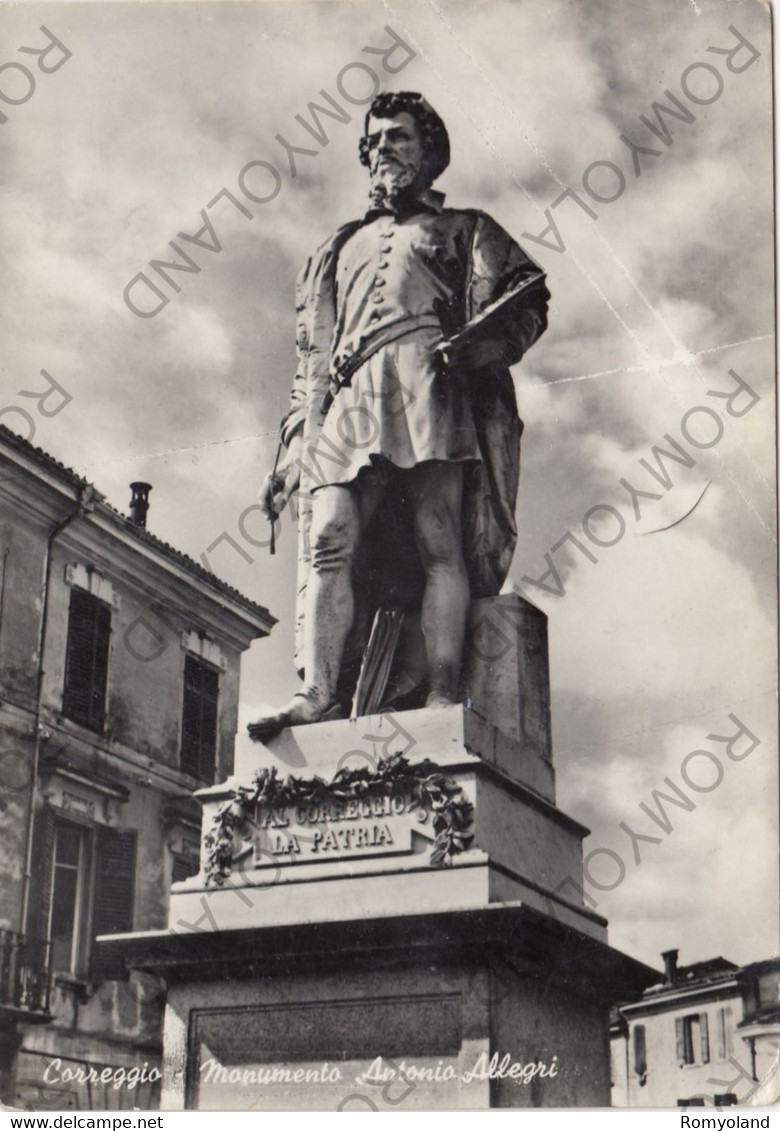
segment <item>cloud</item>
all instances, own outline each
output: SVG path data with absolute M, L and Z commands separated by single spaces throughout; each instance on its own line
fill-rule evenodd
M 177 307 L 177 318 L 168 325 L 168 348 L 181 358 L 182 364 L 190 367 L 195 376 L 205 375 L 207 379 L 228 369 L 235 359 L 235 350 L 227 329 L 212 309 L 195 305 Z
M 742 737 L 728 757 L 727 744 L 709 736 L 733 737 L 739 728 L 723 709 L 709 712 L 692 724 L 673 724 L 664 729 L 634 734 L 614 743 L 608 764 L 593 765 L 593 751 L 585 751 L 566 768 L 576 792 L 589 797 L 594 833 L 585 841 L 586 891 L 596 910 L 610 919 L 610 943 L 658 967 L 660 951 L 679 946 L 683 963 L 721 954 L 735 962 L 748 962 L 777 953 L 775 897 L 778 876 L 775 859 L 759 847 L 777 841 L 777 815 L 768 802 L 778 788 L 772 704 L 754 702 L 738 710 L 737 715 L 761 741 L 751 752 L 752 740 Z M 723 914 L 729 900 L 740 909 L 739 915 Z
M 734 704 L 771 690 L 773 678 L 770 658 L 774 641 L 773 619 L 759 603 L 748 573 L 699 534 L 696 511 L 681 526 L 654 535 L 627 534 L 619 544 L 603 552 L 595 565 L 574 550 L 577 566 L 568 578 L 566 599 L 555 605 L 548 599 L 552 630 L 563 637 L 553 652 L 552 684 L 603 704 L 617 698 L 630 717 L 633 703 L 656 703 L 666 712 L 670 703 L 685 704 L 693 716 L 715 703 Z M 604 541 L 612 537 L 617 525 L 612 521 L 598 534 Z M 716 499 L 704 498 L 701 509 L 718 506 Z

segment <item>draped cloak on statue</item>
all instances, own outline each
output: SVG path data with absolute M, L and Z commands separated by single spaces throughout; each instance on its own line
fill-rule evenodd
M 335 434 L 331 415 L 325 435 L 322 430 L 328 415 L 339 412 L 339 399 L 360 400 L 361 367 L 387 342 L 437 326 L 441 338 L 456 345 L 467 344 L 473 365 L 457 375 L 459 388 L 467 388 L 469 417 L 476 433 L 476 456 L 464 463 L 462 518 L 464 556 L 473 599 L 497 594 L 505 580 L 516 544 L 515 510 L 519 477 L 521 428 L 509 365 L 515 364 L 545 329 L 548 294 L 542 270 L 495 221 L 480 211 L 443 209 L 443 195 L 429 190 L 402 216 L 370 210 L 364 219 L 344 225 L 311 257 L 298 277 L 296 291 L 298 364 L 289 409 L 280 426 L 284 445 L 302 431 L 301 481 L 296 497 L 298 510 L 298 586 L 296 620 L 296 665 L 301 669 L 305 596 L 311 560 L 309 538 L 314 488 L 345 479 L 331 473 L 345 462 L 327 433 Z M 425 580 L 402 497 L 391 489 L 364 536 L 353 574 L 357 612 L 342 666 L 342 680 L 354 679 L 376 608 L 398 608 L 410 614 L 419 609 Z M 395 245 L 388 241 L 382 252 L 405 245 L 440 298 L 431 304 L 380 319 L 381 300 L 393 287 L 374 295 L 380 306 L 369 315 L 378 332 L 350 336 L 339 307 L 337 288 L 346 286 L 339 255 L 351 238 L 386 218 L 384 236 L 397 224 Z M 377 289 L 387 281 L 375 275 Z M 376 266 L 388 267 L 389 255 Z

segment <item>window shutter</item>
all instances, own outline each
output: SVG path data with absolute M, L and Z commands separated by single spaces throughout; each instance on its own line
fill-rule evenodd
M 70 603 L 63 702 L 63 714 L 94 730 L 101 730 L 104 724 L 107 683 L 111 617 L 110 606 L 80 589 L 72 589 Z
M 686 1057 L 685 1024 L 684 1018 L 678 1016 L 675 1020 L 677 1058 L 680 1063 L 686 1063 Z
M 181 770 L 212 784 L 215 774 L 216 747 L 218 715 L 219 672 L 189 655 L 185 658 L 181 751 Z
M 181 853 L 174 853 L 172 865 L 172 882 L 179 882 L 185 880 L 198 873 L 199 869 L 199 858 L 194 855 L 189 855 Z
M 99 935 L 124 933 L 132 931 L 133 923 L 134 886 L 137 834 L 135 830 L 106 828 L 102 826 L 97 829 L 97 842 L 94 909 L 93 918 L 93 939 Z M 99 947 L 93 945 L 91 976 L 93 980 L 119 979 L 127 974 L 121 957 L 104 955 Z
M 212 784 L 215 777 L 216 747 L 218 716 L 218 696 L 219 678 L 217 672 L 204 666 L 202 670 L 201 717 L 200 777 Z
M 74 589 L 71 594 L 68 629 L 65 681 L 63 700 L 63 713 L 77 721 L 88 724 L 90 716 L 92 670 L 91 640 L 92 636 L 91 611 L 87 595 Z
M 647 1071 L 646 1042 L 646 1031 L 644 1025 L 635 1025 L 633 1031 L 633 1043 L 634 1071 L 643 1084 Z
M 200 733 L 200 685 L 199 674 L 193 660 L 188 656 L 185 660 L 181 747 L 181 769 L 193 776 L 198 776 L 199 768 Z
M 709 1045 L 708 1016 L 705 1012 L 699 1015 L 700 1027 L 700 1035 L 701 1055 L 702 1063 L 709 1063 L 710 1058 Z
M 92 694 L 90 703 L 92 723 L 95 729 L 102 730 L 105 719 L 105 710 L 108 679 L 108 666 L 111 624 L 111 612 L 110 605 L 95 599 L 95 610 L 93 644 L 93 663 Z
M 718 1012 L 717 1017 L 717 1056 L 718 1060 L 722 1060 L 726 1059 L 726 1042 L 725 1009 L 721 1008 Z
M 48 806 L 40 809 L 35 818 L 34 845 L 34 860 L 31 887 L 31 917 L 28 938 L 43 942 L 47 937 L 51 892 L 51 883 L 55 834 L 55 820 Z

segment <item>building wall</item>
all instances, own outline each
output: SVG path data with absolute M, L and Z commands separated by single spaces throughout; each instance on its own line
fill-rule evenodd
M 0 618 L 0 805 L 3 833 L 0 843 L 0 928 L 19 930 L 27 827 L 33 783 L 34 740 L 32 723 L 37 688 L 38 644 L 41 618 L 44 550 L 48 527 L 44 518 L 25 511 L 21 513 L 0 500 L 0 586 L 2 614 Z
M 780 1051 L 780 1024 L 776 1023 L 772 1026 L 767 1026 L 765 1032 L 760 1032 L 745 1041 L 745 1050 L 742 1057 L 743 1063 L 749 1063 L 751 1057 L 754 1063 L 756 1079 L 762 1081 L 772 1081 L 777 1075 L 778 1055 Z M 767 1097 L 766 1102 L 777 1103 L 775 1089 L 771 1097 Z
M 65 581 L 67 567 L 92 565 L 103 574 L 112 587 L 116 607 L 113 609 L 105 739 L 100 745 L 122 757 L 130 756 L 150 766 L 165 766 L 179 772 L 179 758 L 184 665 L 187 652 L 182 646 L 182 633 L 204 631 L 214 636 L 213 615 L 204 601 L 199 603 L 185 590 L 166 594 L 163 580 L 144 570 L 134 579 L 118 571 L 110 556 L 110 546 L 79 545 L 72 534 L 54 545 L 46 650 L 46 674 L 43 693 L 44 706 L 51 715 L 61 712 L 65 667 L 69 601 L 73 586 Z M 220 709 L 216 780 L 224 780 L 232 771 L 237 714 L 240 649 L 223 637 L 216 642 L 226 667 L 220 678 Z M 95 735 L 68 720 L 57 720 L 70 733 L 77 733 L 87 742 L 95 742 Z M 193 779 L 192 787 L 202 784 Z
M 760 963 L 760 972 L 753 974 L 753 967 L 748 967 L 746 972 L 753 975 L 749 979 L 745 997 L 745 1006 L 746 1014 L 751 1015 L 761 1010 L 776 1008 L 780 1003 L 780 971 L 776 965 L 774 969 L 765 967 L 770 967 L 771 963 Z
M 711 1099 L 714 1094 L 728 1092 L 727 1088 L 711 1083 L 711 1079 L 731 1081 L 737 1073 L 729 1058 L 734 1056 L 747 1066 L 742 1042 L 735 1029 L 743 1015 L 742 998 L 736 990 L 725 995 L 707 999 L 690 1000 L 683 1004 L 671 1005 L 667 1011 L 638 1014 L 628 1018 L 628 1035 L 613 1041 L 613 1065 L 627 1059 L 627 1089 L 621 1097 L 619 1079 L 613 1078 L 613 1106 L 648 1107 L 675 1107 L 678 1101 L 705 1096 Z M 685 1064 L 678 1059 L 676 1019 L 706 1014 L 709 1039 L 709 1060 L 702 1062 L 700 1041 L 696 1051 L 697 1063 Z M 635 1032 L 638 1026 L 644 1026 L 647 1070 L 644 1084 L 636 1070 L 635 1055 Z M 721 1009 L 731 1010 L 727 1015 L 727 1037 L 725 1051 L 719 1048 L 718 1014 Z
M 50 882 L 43 864 L 52 847 L 42 841 L 47 820 L 62 819 L 88 830 L 90 883 L 95 879 L 98 828 L 137 830 L 131 929 L 141 931 L 165 927 L 174 857 L 198 857 L 200 813 L 191 793 L 206 782 L 180 770 L 184 664 L 190 653 L 220 668 L 215 781 L 231 774 L 238 708 L 240 654 L 259 631 L 226 607 L 218 594 L 207 595 L 182 572 L 161 564 L 142 544 L 129 546 L 89 520 L 76 519 L 53 542 L 49 576 L 39 728 L 37 710 L 39 655 L 47 538 L 74 506 L 46 486 L 12 474 L 0 485 L 0 811 L 4 826 L 0 852 L 0 930 L 21 933 L 23 876 L 30 811 L 35 821 L 28 937 L 46 935 L 41 899 Z M 15 1029 L 20 1049 L 13 1074 L 3 1064 L 0 1079 L 16 1078 L 16 1091 L 1 1098 L 19 1105 L 106 1109 L 155 1106 L 159 1090 L 154 1079 L 114 1087 L 76 1082 L 68 1076 L 108 1067 L 159 1069 L 163 986 L 147 976 L 91 978 L 86 945 L 83 971 L 54 971 L 48 1024 L 20 1022 Z M 99 733 L 62 714 L 71 593 L 75 587 L 96 586 L 112 607 L 105 727 Z M 88 927 L 94 908 L 94 891 L 86 896 L 84 920 Z M 2 1008 L 4 987 L 0 985 L 0 1022 L 9 1024 Z
M 32 771 L 34 752 L 34 742 L 30 729 L 31 715 L 3 702 L 0 706 L 0 821 L 2 828 L 0 839 L 0 929 L 18 930 L 20 922 L 24 865 L 26 849 L 26 836 L 32 790 Z
M 611 1106 L 619 1108 L 628 1107 L 628 1064 L 627 1060 L 628 1046 L 625 1035 L 612 1035 L 610 1041 L 611 1079 Z
M 3 690 L 3 699 L 16 700 L 28 705 L 35 699 L 44 551 L 47 531 L 44 521 L 25 512 L 24 521 L 20 522 L 20 512 L 11 513 L 0 505 L 0 552 L 2 556 L 2 620 L 0 635 L 0 679 Z
M 745 1009 L 746 1019 L 740 1031 L 740 1037 L 745 1049 L 744 1059 L 747 1064 L 752 1062 L 757 1080 L 768 1081 L 777 1075 L 778 1056 L 780 1052 L 780 960 L 774 960 L 755 964 L 744 971 L 747 982 L 745 997 Z M 765 1098 L 767 1102 L 775 1102 L 774 1094 Z

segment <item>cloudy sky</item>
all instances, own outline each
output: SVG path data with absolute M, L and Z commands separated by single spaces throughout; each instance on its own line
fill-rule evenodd
M 683 963 L 722 954 L 741 963 L 778 953 L 775 912 L 774 405 L 769 15 L 757 0 L 494 1 L 150 2 L 29 3 L 2 7 L 2 59 L 35 69 L 34 93 L 19 66 L 0 70 L 3 279 L 2 359 L 3 405 L 32 406 L 18 391 L 43 386 L 43 368 L 73 395 L 65 411 L 36 421 L 35 442 L 89 478 L 123 511 L 133 478 L 154 483 L 149 529 L 197 558 L 225 531 L 241 542 L 237 523 L 270 465 L 294 367 L 294 277 L 305 257 L 339 224 L 361 213 L 367 188 L 355 149 L 372 67 L 387 87 L 420 89 L 440 111 L 451 133 L 453 162 L 438 184 L 451 205 L 486 209 L 544 265 L 553 296 L 549 331 L 514 373 L 525 430 L 514 584 L 549 615 L 555 747 L 560 806 L 594 830 L 586 847 L 618 853 L 627 873 L 612 891 L 588 890 L 610 922 L 613 944 L 649 962 L 676 945 Z M 294 535 L 285 518 L 276 557 L 241 541 L 251 563 L 224 542 L 209 555 L 215 572 L 272 610 L 281 623 L 244 658 L 242 724 L 295 689 L 292 644 Z M 545 555 L 599 503 L 619 509 L 627 532 L 612 548 L 590 545 L 596 564 L 567 541 L 553 555 L 565 592 L 561 597 L 522 580 L 545 574 Z M 224 188 L 237 195 L 251 220 L 224 196 L 208 211 L 222 250 L 180 241 L 201 270 L 159 277 L 148 261 L 173 259 L 168 241 L 203 228 L 201 212 Z M 349 123 L 324 118 L 328 143 L 321 146 L 296 119 L 324 89 L 349 111 Z M 691 810 L 666 805 L 673 828 L 664 834 L 641 807 L 668 778 L 693 799 Z M 640 464 L 667 433 L 693 457 L 671 465 L 668 491 Z M 67 62 L 47 75 L 21 47 L 46 46 L 42 24 L 72 52 Z M 707 736 L 732 734 L 741 719 L 762 743 L 740 762 Z M 734 389 L 733 369 L 761 396 L 741 417 L 707 391 Z M 129 293 L 150 318 L 134 315 L 122 294 L 139 271 L 155 280 L 166 303 L 141 283 Z M 608 888 L 617 876 L 614 855 L 593 856 L 591 878 Z M 603 509 L 592 516 L 591 534 L 607 543 L 618 521 Z M 382 69 L 389 26 L 411 46 L 387 60 L 397 74 Z M 621 478 L 661 499 L 641 499 L 638 522 Z M 621 823 L 662 843 L 642 842 L 639 866 Z M 253 166 L 244 185 L 267 204 L 242 198 L 237 176 L 253 160 L 276 167 Z M 295 178 L 277 133 L 312 152 L 296 156 Z M 674 109 L 659 134 L 653 101 Z M 257 540 L 266 532 L 253 511 L 245 528 Z M 26 434 L 24 418 L 6 411 L 2 421 Z M 740 33 L 756 48 L 729 55 Z

